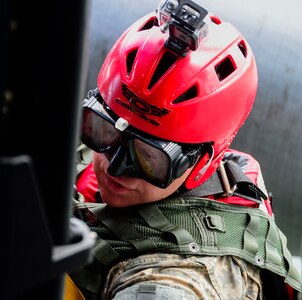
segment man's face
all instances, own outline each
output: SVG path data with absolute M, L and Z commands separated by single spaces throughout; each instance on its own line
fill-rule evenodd
M 113 207 L 122 207 L 145 203 L 155 202 L 163 199 L 175 192 L 185 180 L 193 168 L 188 169 L 182 176 L 176 179 L 166 188 L 162 189 L 151 184 L 143 180 L 138 178 L 122 176 L 116 177 L 110 176 L 107 172 L 109 165 L 109 161 L 105 155 L 105 154 L 93 152 L 93 158 L 94 172 L 95 172 L 101 195 L 103 202 Z

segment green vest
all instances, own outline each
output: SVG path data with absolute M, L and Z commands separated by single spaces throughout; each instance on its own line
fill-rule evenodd
M 100 273 L 96 276 L 101 276 L 101 271 L 109 268 L 117 262 L 140 254 L 160 252 L 189 255 L 232 255 L 240 257 L 259 267 L 284 277 L 284 281 L 295 289 L 301 291 L 300 277 L 292 262 L 291 254 L 287 248 L 286 238 L 276 225 L 273 217 L 258 209 L 226 204 L 203 198 L 192 197 L 184 198 L 179 197 L 171 199 L 167 199 L 160 202 L 126 208 L 112 208 L 103 204 L 79 203 L 75 204 L 75 214 L 89 224 L 92 230 L 98 233 L 98 238 L 93 253 L 95 259 L 89 269 Z M 91 289 L 96 291 L 100 288 L 92 285 L 93 279 L 89 284 Z

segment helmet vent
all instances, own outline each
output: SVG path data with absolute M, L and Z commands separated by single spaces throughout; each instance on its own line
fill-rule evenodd
M 197 97 L 197 87 L 194 85 L 172 102 L 174 104 L 182 103 L 183 102 L 194 98 Z
M 153 75 L 149 84 L 148 89 L 150 90 L 159 80 L 168 70 L 175 62 L 177 60 L 177 56 L 169 52 L 165 52 L 157 66 L 157 67 Z
M 138 51 L 136 48 L 135 50 L 131 51 L 128 55 L 126 60 L 127 74 L 129 75 L 132 69 L 134 62 L 136 56 Z
M 238 47 L 242 53 L 244 57 L 247 57 L 247 48 L 245 43 L 242 39 L 242 41 L 238 43 Z
M 234 72 L 235 68 L 235 66 L 232 59 L 228 56 L 229 57 L 224 58 L 220 63 L 215 66 L 215 70 L 219 81 L 221 81 L 228 77 L 230 74 Z
M 157 21 L 156 17 L 152 17 L 154 18 L 150 18 L 139 30 L 140 31 L 148 30 L 152 28 L 152 27 L 157 25 Z

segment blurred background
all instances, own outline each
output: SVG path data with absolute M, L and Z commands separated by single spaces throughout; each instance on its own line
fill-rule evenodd
M 225 21 L 229 21 L 242 32 L 252 47 L 257 61 L 259 76 L 259 87 L 255 106 L 249 118 L 240 131 L 233 143 L 232 148 L 248 152 L 254 156 L 261 164 L 267 190 L 272 192 L 275 217 L 280 228 L 287 235 L 289 248 L 295 256 L 302 256 L 302 234 L 300 221 L 302 213 L 302 205 L 300 188 L 302 184 L 302 162 L 301 158 L 302 142 L 302 98 L 301 94 L 302 80 L 302 33 L 301 18 L 302 4 L 301 0 L 252 0 L 205 0 L 198 2 L 209 11 L 216 14 Z M 96 77 L 104 59 L 114 42 L 126 28 L 136 20 L 145 14 L 155 10 L 159 0 L 111 0 L 105 4 L 105 0 L 93 0 L 91 10 L 88 50 L 88 72 L 86 86 L 86 90 L 96 88 Z

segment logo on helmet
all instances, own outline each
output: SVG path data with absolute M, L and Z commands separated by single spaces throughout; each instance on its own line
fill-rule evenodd
M 127 99 L 129 103 L 130 104 L 126 103 L 119 99 L 116 99 L 116 102 L 120 105 L 124 107 L 128 110 L 134 113 L 146 121 L 156 126 L 158 126 L 161 124 L 159 122 L 147 116 L 148 115 L 150 115 L 158 117 L 162 117 L 170 113 L 171 111 L 165 108 L 160 108 L 150 104 L 140 98 L 136 95 L 128 88 L 126 84 L 122 83 L 121 82 L 122 93 Z

